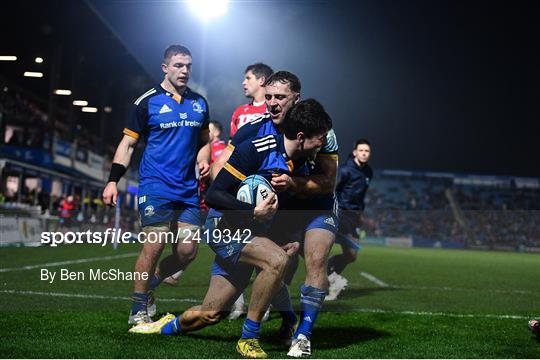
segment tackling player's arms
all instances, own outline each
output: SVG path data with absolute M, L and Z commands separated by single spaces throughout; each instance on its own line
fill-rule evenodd
M 271 182 L 272 186 L 278 191 L 282 191 L 289 190 L 301 196 L 318 195 L 328 195 L 333 193 L 336 183 L 338 164 L 337 158 L 333 156 L 326 156 L 322 157 L 318 157 L 315 163 L 314 172 L 317 174 L 304 177 L 291 177 L 286 174 L 273 175 Z
M 318 156 L 315 162 L 315 174 L 307 177 L 293 177 L 292 179 L 293 183 L 292 188 L 295 193 L 303 195 L 326 194 L 333 194 L 336 183 L 338 164 L 337 158 L 333 156 Z
M 297 196 L 306 197 L 316 195 L 332 195 L 335 190 L 338 167 L 338 149 L 337 140 L 334 132 L 331 128 L 326 134 L 326 136 L 323 147 L 316 154 L 314 167 L 310 176 L 304 177 L 294 177 L 290 178 L 286 176 L 281 175 L 272 179 L 272 185 L 280 191 L 289 190 L 293 191 Z

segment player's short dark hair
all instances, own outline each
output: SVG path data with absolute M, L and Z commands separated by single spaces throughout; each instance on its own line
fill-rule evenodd
M 215 120 L 211 120 L 210 122 L 209 120 L 209 124 L 211 124 L 218 130 L 222 133 L 223 131 L 223 127 L 221 123 L 219 121 Z
M 277 71 L 270 76 L 265 82 L 265 86 L 273 84 L 277 82 L 280 82 L 284 84 L 289 84 L 290 90 L 296 93 L 300 93 L 301 89 L 301 84 L 299 78 L 295 75 L 287 71 Z
M 296 103 L 287 113 L 281 127 L 284 134 L 288 139 L 295 139 L 298 132 L 303 132 L 308 138 L 326 132 L 332 128 L 332 119 L 321 104 L 316 99 L 307 99 Z
M 186 47 L 182 45 L 172 44 L 174 45 L 170 45 L 165 51 L 163 57 L 164 63 L 168 63 L 168 62 L 174 55 L 181 54 L 191 56 L 191 54 L 190 50 Z
M 251 71 L 257 79 L 259 79 L 263 76 L 266 80 L 267 79 L 273 74 L 273 69 L 269 66 L 263 63 L 258 63 L 252 64 L 246 67 L 244 73 Z
M 370 143 L 367 139 L 363 138 L 361 138 L 357 140 L 356 141 L 353 149 L 356 149 L 358 146 L 359 145 L 365 144 L 369 146 L 371 149 L 371 145 Z

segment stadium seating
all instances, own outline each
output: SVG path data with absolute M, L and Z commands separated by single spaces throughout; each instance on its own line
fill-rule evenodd
M 470 181 L 459 181 L 463 175 L 453 174 L 434 174 L 379 171 L 376 175 L 367 194 L 364 226 L 367 236 L 382 237 L 411 237 L 416 244 L 457 243 L 464 247 L 487 249 L 516 250 L 540 247 L 540 189 L 536 186 L 526 187 L 520 187 L 517 179 L 502 178 L 500 182 Z

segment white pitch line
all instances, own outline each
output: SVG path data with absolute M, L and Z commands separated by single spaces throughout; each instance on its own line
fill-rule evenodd
M 467 288 L 445 287 L 421 286 L 397 285 L 390 285 L 382 281 L 371 274 L 364 272 L 359 273 L 364 277 L 373 282 L 381 287 L 385 287 L 394 289 L 417 290 L 424 290 L 447 291 L 468 291 L 481 292 L 498 293 L 511 294 L 530 295 L 535 292 L 528 290 L 513 289 L 509 290 L 499 289 L 479 289 Z M 351 284 L 349 285 L 359 285 L 357 284 Z
M 434 312 L 412 311 L 398 311 L 378 309 L 358 309 L 354 312 L 372 313 L 395 314 L 405 315 L 424 316 L 440 316 L 444 317 L 465 318 L 483 318 L 506 319 L 529 319 L 529 316 L 517 315 L 495 314 L 464 314 L 452 313 Z
M 392 314 L 418 316 L 435 316 L 459 318 L 481 318 L 504 319 L 529 319 L 529 316 L 500 314 L 463 314 L 453 313 L 435 312 L 413 311 L 399 311 L 379 309 L 357 309 L 351 312 L 371 313 Z M 90 294 L 64 293 L 30 291 L 8 290 L 0 290 L 0 294 L 25 295 L 38 296 L 61 297 L 75 298 L 92 299 L 117 300 L 130 301 L 132 297 L 113 296 Z M 159 298 L 158 301 L 163 302 L 179 302 L 200 303 L 200 300 L 189 298 Z
M 29 270 L 37 268 L 48 267 L 60 266 L 64 265 L 85 263 L 98 261 L 109 260 L 124 258 L 137 256 L 140 253 L 136 252 L 129 253 L 117 255 L 89 258 L 78 259 L 56 262 L 47 263 L 34 265 L 29 265 L 20 267 L 12 268 L 4 268 L 0 269 L 0 272 L 9 272 L 14 271 Z
M 132 297 L 114 296 L 91 294 L 65 293 L 51 292 L 28 291 L 10 290 L 0 290 L 0 293 L 8 294 L 23 295 L 35 295 L 39 296 L 60 297 L 92 299 L 115 300 L 124 300 L 131 301 Z M 189 298 L 159 298 L 159 302 L 183 302 L 198 303 L 202 301 L 200 300 Z
M 359 274 L 381 287 L 388 287 L 390 286 L 381 280 L 370 274 L 365 272 L 362 272 Z
M 402 289 L 419 290 L 454 291 L 465 291 L 484 292 L 497 293 L 514 294 L 529 295 L 535 292 L 528 290 L 512 289 L 508 290 L 498 289 L 479 289 L 467 288 L 445 287 L 441 287 L 419 286 L 406 286 L 408 285 L 400 286 L 397 285 L 395 286 L 392 285 L 391 288 Z

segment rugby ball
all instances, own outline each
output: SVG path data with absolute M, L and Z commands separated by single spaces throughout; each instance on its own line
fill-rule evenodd
M 259 204 L 269 196 L 274 190 L 270 183 L 263 176 L 257 175 L 251 175 L 246 178 L 240 185 L 237 194 L 237 199 L 243 202 L 255 205 Z

